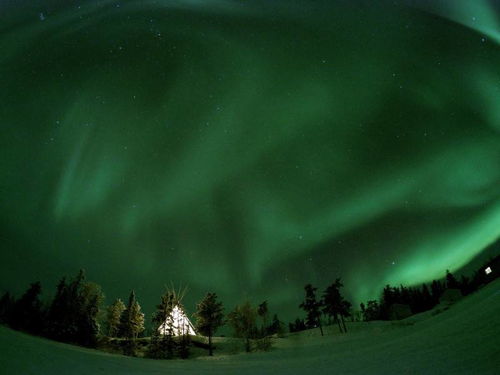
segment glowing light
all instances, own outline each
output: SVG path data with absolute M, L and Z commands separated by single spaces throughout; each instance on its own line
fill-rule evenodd
M 162 324 L 159 328 L 159 332 L 164 335 L 167 334 L 168 329 L 171 328 L 174 336 L 189 335 L 197 335 L 192 324 L 189 319 L 184 312 L 177 306 L 175 306 L 172 311 L 170 316 L 165 323 Z M 168 325 L 171 324 L 171 327 Z
M 487 275 L 491 273 L 492 273 L 492 269 L 489 267 L 488 266 L 485 270 L 485 272 Z

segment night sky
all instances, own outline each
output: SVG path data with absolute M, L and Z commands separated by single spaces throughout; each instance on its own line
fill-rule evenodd
M 101 284 L 109 302 L 135 289 L 145 312 L 151 312 L 166 284 L 189 285 L 186 303 L 189 312 L 206 291 L 215 291 L 229 309 L 246 298 L 256 303 L 269 298 L 272 309 L 285 318 L 298 317 L 303 285 L 310 282 L 322 288 L 337 277 L 343 277 L 347 296 L 357 303 L 376 296 L 386 283 L 419 283 L 443 276 L 446 269 L 458 270 L 500 236 L 500 7 L 496 1 L 383 1 L 374 6 L 362 1 L 240 1 L 218 0 L 99 1 L 0 1 L 0 289 L 21 293 L 31 281 L 41 280 L 49 297 L 58 279 L 86 268 L 88 278 Z

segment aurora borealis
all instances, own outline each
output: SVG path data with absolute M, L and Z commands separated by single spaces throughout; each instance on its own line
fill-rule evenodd
M 109 298 L 124 297 L 134 287 L 146 311 L 150 311 L 167 282 L 189 285 L 188 308 L 207 291 L 216 291 L 229 307 L 247 297 L 256 302 L 268 298 L 275 309 L 287 307 L 293 317 L 305 282 L 322 286 L 342 276 L 349 296 L 357 302 L 374 297 L 386 283 L 421 283 L 462 267 L 500 236 L 500 8 L 495 1 L 387 1 L 375 6 L 363 1 L 240 1 L 208 0 L 12 2 L 0 0 L 0 214 L 2 239 L 0 288 L 21 292 L 30 281 L 39 279 L 50 292 L 59 277 L 85 267 L 90 278 L 101 284 Z

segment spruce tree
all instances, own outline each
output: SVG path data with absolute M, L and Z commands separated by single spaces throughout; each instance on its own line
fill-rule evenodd
M 209 356 L 213 355 L 212 337 L 221 326 L 225 323 L 222 303 L 217 301 L 217 295 L 214 293 L 208 293 L 197 306 L 197 312 L 195 313 L 197 330 L 202 334 L 208 337 L 209 345 Z
M 84 270 L 80 270 L 76 276 L 71 282 L 67 283 L 65 277 L 60 281 L 57 287 L 57 291 L 48 311 L 48 319 L 47 335 L 52 338 L 60 341 L 76 343 L 82 345 L 91 347 L 95 346 L 100 329 L 98 318 L 100 310 L 100 306 L 104 298 L 101 288 L 98 284 L 85 281 L 85 274 Z
M 81 287 L 80 296 L 80 307 L 78 323 L 78 335 L 77 342 L 85 346 L 94 347 L 97 342 L 97 337 L 100 331 L 100 325 L 98 321 L 99 311 L 100 313 L 100 307 L 104 299 L 104 295 L 102 292 L 101 288 L 98 284 L 91 282 L 86 282 Z
M 340 278 L 337 278 L 334 283 L 327 287 L 323 295 L 323 312 L 327 314 L 333 318 L 337 322 L 340 332 L 347 332 L 346 324 L 345 323 L 344 318 L 350 316 L 351 303 L 345 300 L 341 294 L 340 290 L 343 286 Z M 341 327 L 341 322 L 343 327 Z
M 80 270 L 77 275 L 73 280 L 66 288 L 66 296 L 63 314 L 64 327 L 62 327 L 63 331 L 63 341 L 79 343 L 80 338 L 80 330 L 81 318 L 84 308 L 84 304 L 81 297 L 81 293 L 85 280 L 85 274 L 84 270 Z
M 128 304 L 125 309 L 121 315 L 119 327 L 118 332 L 119 337 L 126 338 L 133 338 L 132 322 L 132 309 L 136 301 L 135 292 L 136 291 L 132 290 L 129 296 Z
M 410 305 L 410 296 L 408 288 L 403 286 L 404 285 L 400 285 L 400 303 L 408 305 Z
M 297 318 L 295 322 L 296 331 L 303 331 L 307 329 L 306 324 L 304 320 L 305 319 L 301 319 Z
M 424 283 L 422 286 L 422 307 L 423 311 L 426 311 L 430 309 L 434 306 L 433 299 L 429 290 L 428 286 Z
M 161 297 L 161 301 L 152 317 L 153 327 L 153 332 L 151 336 L 151 341 L 148 356 L 152 358 L 160 359 L 165 358 L 173 358 L 174 344 L 173 338 L 174 334 L 174 324 L 172 312 L 177 302 L 176 294 L 174 290 L 166 289 L 165 293 Z
M 182 327 L 181 332 L 182 332 L 180 337 L 179 340 L 177 351 L 180 358 L 184 359 L 188 358 L 190 353 L 191 339 L 189 335 L 188 333 L 187 335 L 188 329 L 187 327 Z
M 177 324 L 179 325 L 177 328 L 180 335 L 178 342 L 177 349 L 178 356 L 182 359 L 186 359 L 189 357 L 191 345 L 191 338 L 189 334 L 189 328 L 188 323 L 184 318 L 179 322 L 178 320 Z M 181 313 L 184 313 L 184 309 L 182 305 L 181 300 L 183 295 L 177 295 L 176 293 L 177 299 L 177 307 Z
M 459 284 L 462 295 L 465 295 L 463 296 L 470 294 L 472 291 L 472 285 L 469 278 L 463 275 L 462 275 L 460 279 L 460 283 Z
M 344 299 L 343 298 L 340 304 L 340 317 L 342 320 L 342 324 L 344 328 L 344 332 L 348 333 L 347 332 L 347 328 L 345 324 L 344 318 L 346 318 L 346 319 L 351 316 L 351 311 L 352 303 Z
M 107 309 L 107 319 L 108 337 L 116 337 L 118 334 L 120 323 L 120 321 L 122 314 L 126 308 L 123 302 L 118 297 Z
M 39 281 L 31 284 L 27 291 L 14 304 L 10 320 L 10 324 L 12 328 L 25 331 L 34 334 L 38 334 L 42 332 L 42 325 L 44 320 L 42 316 L 42 305 L 39 297 L 41 293 L 41 285 Z
M 321 321 L 321 309 L 323 306 L 323 301 L 316 300 L 316 292 L 317 288 L 313 287 L 311 284 L 307 284 L 304 289 L 306 294 L 304 302 L 299 305 L 307 314 L 307 318 L 306 323 L 309 328 L 313 328 L 319 325 L 320 332 L 323 337 L 323 331 Z
M 10 294 L 9 292 L 5 292 L 1 299 L 0 300 L 0 324 L 8 324 L 10 320 L 11 314 L 12 316 L 12 311 L 14 304 L 14 299 Z
M 338 279 L 329 286 L 328 286 L 323 295 L 323 312 L 328 315 L 331 316 L 338 325 L 339 330 L 342 334 L 343 331 L 341 325 L 340 313 L 341 311 L 341 304 L 342 300 L 340 294 L 340 279 Z
M 145 320 L 144 313 L 142 313 L 140 304 L 136 300 L 132 307 L 131 313 L 131 317 L 132 333 L 134 339 L 137 339 L 140 334 L 145 330 L 144 324 Z
M 290 322 L 289 325 L 289 330 L 292 334 L 292 332 L 297 332 L 305 330 L 307 328 L 303 319 L 296 318 L 294 322 Z
M 369 321 L 376 320 L 380 319 L 380 308 L 379 303 L 375 300 L 369 300 L 366 306 L 362 304 L 361 308 L 363 316 L 365 321 Z
M 129 299 L 127 306 L 121 315 L 120 323 L 119 328 L 119 336 L 125 338 L 132 339 L 136 339 L 139 333 L 144 332 L 144 315 L 141 311 L 141 308 L 137 300 L 136 301 L 135 291 L 132 290 L 130 294 Z
M 418 288 L 409 288 L 410 298 L 410 308 L 413 314 L 414 313 L 418 313 L 422 311 L 421 306 L 422 297 L 422 293 L 420 289 Z
M 435 304 L 439 303 L 439 300 L 443 293 L 444 289 L 444 288 L 443 284 L 439 281 L 433 280 L 431 284 L 431 294 L 433 299 L 433 303 Z
M 391 287 L 390 285 L 386 285 L 383 290 L 382 293 L 382 297 L 380 303 L 380 311 L 381 319 L 388 320 L 389 318 L 389 311 L 391 306 L 395 303 L 396 303 L 396 297 L 395 288 Z
M 69 302 L 68 287 L 65 276 L 58 282 L 56 294 L 53 299 L 48 311 L 46 332 L 48 337 L 56 340 L 67 341 L 67 336 L 68 324 L 70 319 L 69 314 Z
M 448 289 L 459 289 L 460 287 L 459 283 L 458 282 L 452 273 L 448 270 L 446 270 L 446 285 Z
M 272 334 L 276 334 L 280 337 L 283 333 L 283 324 L 278 318 L 277 314 L 274 314 L 273 317 L 272 322 L 269 328 L 269 333 Z
M 177 352 L 180 358 L 185 359 L 189 357 L 191 344 L 191 338 L 189 334 L 189 326 L 187 321 L 181 317 L 175 323 L 174 329 L 177 329 L 176 335 L 180 335 L 179 340 L 178 338 Z M 173 300 L 174 302 L 174 310 L 176 310 L 178 310 L 179 314 L 185 314 L 184 305 L 183 307 L 182 300 L 187 289 L 176 291 L 172 286 L 171 292 L 174 296 Z M 174 316 L 175 312 L 176 311 L 171 315 Z
M 132 290 L 130 294 L 127 306 L 121 316 L 119 328 L 119 336 L 127 339 L 124 350 L 124 355 L 134 356 L 136 344 L 135 341 L 139 333 L 144 332 L 144 315 L 141 311 L 140 306 L 136 299 L 135 292 Z

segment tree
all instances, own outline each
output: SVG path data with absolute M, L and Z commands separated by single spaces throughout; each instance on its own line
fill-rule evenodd
M 161 297 L 160 303 L 157 307 L 152 319 L 153 325 L 153 330 L 149 352 L 149 357 L 160 359 L 169 359 L 173 357 L 174 353 L 174 342 L 173 338 L 174 334 L 174 318 L 172 313 L 175 307 L 180 305 L 180 295 L 177 294 L 173 288 L 165 290 L 164 294 Z
M 85 274 L 84 270 L 80 270 L 73 280 L 68 283 L 64 277 L 57 285 L 57 291 L 50 305 L 47 316 L 47 324 L 46 333 L 48 337 L 59 341 L 76 343 L 82 345 L 91 347 L 95 346 L 97 337 L 100 330 L 98 319 L 101 304 L 104 298 L 101 288 L 98 284 L 85 281 Z
M 141 308 L 139 304 L 136 299 L 135 292 L 132 290 L 130 294 L 128 303 L 126 308 L 122 314 L 120 321 L 119 332 L 120 337 L 128 338 L 126 349 L 125 347 L 125 355 L 135 355 L 135 339 L 137 338 L 138 334 L 144 331 L 144 315 L 141 311 Z
M 173 300 L 174 314 L 171 315 L 175 318 L 175 310 L 176 308 L 180 316 L 175 324 L 177 325 L 177 334 L 181 334 L 178 341 L 177 352 L 180 358 L 185 359 L 189 357 L 191 344 L 191 338 L 189 334 L 189 324 L 187 320 L 183 318 L 184 311 L 184 307 L 182 303 L 182 300 L 186 292 L 186 287 L 181 291 L 176 292 L 173 286 L 170 291 L 173 296 Z
M 80 316 L 83 308 L 83 304 L 80 296 L 83 285 L 85 281 L 85 270 L 80 270 L 76 276 L 65 288 L 63 299 L 64 305 L 61 312 L 62 320 L 59 324 L 61 339 L 63 341 L 79 343 L 80 329 Z
M 321 323 L 321 307 L 323 306 L 323 302 L 321 300 L 319 301 L 316 300 L 316 292 L 317 288 L 313 287 L 311 284 L 307 284 L 304 289 L 306 294 L 304 302 L 299 305 L 307 314 L 306 323 L 309 328 L 313 328 L 319 325 L 320 332 L 323 337 L 323 331 Z
M 132 330 L 133 338 L 136 339 L 145 329 L 144 325 L 145 319 L 144 313 L 142 313 L 140 304 L 136 301 L 133 305 L 131 311 L 131 316 Z
M 368 301 L 366 306 L 363 304 L 360 305 L 364 319 L 365 321 L 369 321 L 376 320 L 380 319 L 380 307 L 377 301 L 375 300 L 371 300 L 369 301 Z
M 42 305 L 39 297 L 41 293 L 41 285 L 39 281 L 31 284 L 27 291 L 23 294 L 19 300 L 15 301 L 10 318 L 10 322 L 11 327 L 17 330 L 22 330 L 30 333 L 37 334 L 42 332 L 43 317 L 42 316 Z
M 439 300 L 442 295 L 444 291 L 444 287 L 442 283 L 439 281 L 433 280 L 431 284 L 431 294 L 433 301 L 434 305 L 435 304 L 439 303 Z
M 69 314 L 69 302 L 68 287 L 65 276 L 59 282 L 57 286 L 56 294 L 53 299 L 49 308 L 48 312 L 46 332 L 47 336 L 53 339 L 63 341 L 67 341 L 67 337 L 68 323 L 70 319 Z
M 121 318 L 122 314 L 126 308 L 122 300 L 118 298 L 107 308 L 107 320 L 108 336 L 112 337 L 116 337 L 118 334 L 120 323 Z
M 282 334 L 283 336 L 284 330 L 283 323 L 279 320 L 277 314 L 274 314 L 273 317 L 271 325 L 269 326 L 268 333 L 271 334 L 276 334 L 281 337 Z
M 351 316 L 351 310 L 352 304 L 348 301 L 342 298 L 341 301 L 339 314 L 342 321 L 343 328 L 345 333 L 347 333 L 347 330 L 344 318 Z
M 0 302 L 0 324 L 8 324 L 10 320 L 11 315 L 15 300 L 14 299 L 10 294 L 9 292 L 5 292 L 3 296 L 1 297 Z
M 351 303 L 345 300 L 340 293 L 340 289 L 343 285 L 340 278 L 337 278 L 334 283 L 327 287 L 323 295 L 323 312 L 328 315 L 334 318 L 338 325 L 340 333 L 347 332 L 345 323 L 344 318 L 350 316 Z M 343 330 L 340 324 L 342 321 Z
M 80 307 L 78 323 L 78 337 L 77 342 L 85 346 L 94 347 L 97 342 L 97 337 L 100 331 L 100 325 L 98 321 L 98 317 L 101 305 L 104 299 L 104 295 L 99 285 L 92 282 L 87 282 L 82 285 L 81 291 L 79 296 L 80 300 Z
M 423 301 L 422 291 L 418 288 L 409 288 L 410 298 L 410 308 L 412 313 L 418 313 L 423 311 L 422 306 L 422 299 Z
M 179 339 L 178 348 L 178 354 L 180 358 L 184 359 L 188 358 L 190 353 L 191 339 L 188 333 L 187 327 L 183 327 L 181 331 L 182 331 L 182 333 Z
M 449 270 L 446 270 L 446 285 L 448 289 L 459 289 L 460 287 L 459 283 L 454 276 Z
M 426 311 L 432 308 L 434 305 L 433 299 L 429 290 L 428 286 L 424 283 L 422 286 L 422 292 L 421 299 L 422 297 L 422 302 L 421 307 L 422 305 L 422 311 Z
M 217 301 L 217 295 L 214 293 L 208 293 L 197 306 L 197 312 L 195 313 L 197 330 L 202 334 L 208 337 L 209 345 L 209 356 L 213 355 L 212 337 L 221 326 L 225 323 L 222 303 Z
M 383 290 L 382 293 L 382 297 L 380 303 L 380 318 L 383 319 L 389 319 L 389 310 L 392 304 L 396 303 L 397 302 L 396 295 L 396 288 L 391 287 L 390 285 L 386 285 Z
M 303 319 L 296 318 L 295 322 L 290 322 L 289 325 L 289 331 L 292 332 L 298 332 L 307 329 L 306 325 Z
M 262 337 L 266 336 L 268 328 L 267 325 L 268 309 L 268 305 L 267 301 L 265 301 L 258 305 L 257 309 L 257 313 L 261 320 L 262 321 L 261 332 L 260 332 Z
M 344 286 L 340 278 L 337 278 L 325 291 L 323 295 L 323 312 L 328 315 L 334 318 L 337 323 L 339 327 L 340 332 L 347 332 L 346 325 L 344 319 L 350 316 L 352 314 L 350 312 L 352 305 L 349 301 L 345 300 L 341 294 L 340 289 Z M 342 329 L 339 322 L 342 322 L 343 329 Z
M 245 351 L 250 352 L 251 348 L 250 343 L 250 339 L 254 337 L 256 329 L 256 316 L 257 314 L 255 308 L 254 309 L 248 301 L 243 304 L 235 307 L 235 308 L 232 312 L 228 314 L 228 322 L 233 327 L 234 333 L 236 337 L 240 337 L 245 339 Z
M 471 287 L 471 292 L 476 291 L 482 284 L 486 284 L 487 283 L 486 276 L 487 276 L 484 271 L 484 267 L 483 269 L 475 271 L 472 276 L 472 279 L 470 287 Z
M 469 278 L 463 275 L 462 275 L 460 279 L 460 284 L 459 282 L 461 292 L 463 295 L 467 295 L 471 293 L 473 290 L 473 288 Z
M 360 306 L 362 318 L 363 320 L 367 321 L 366 316 L 366 308 L 364 303 L 360 303 Z

